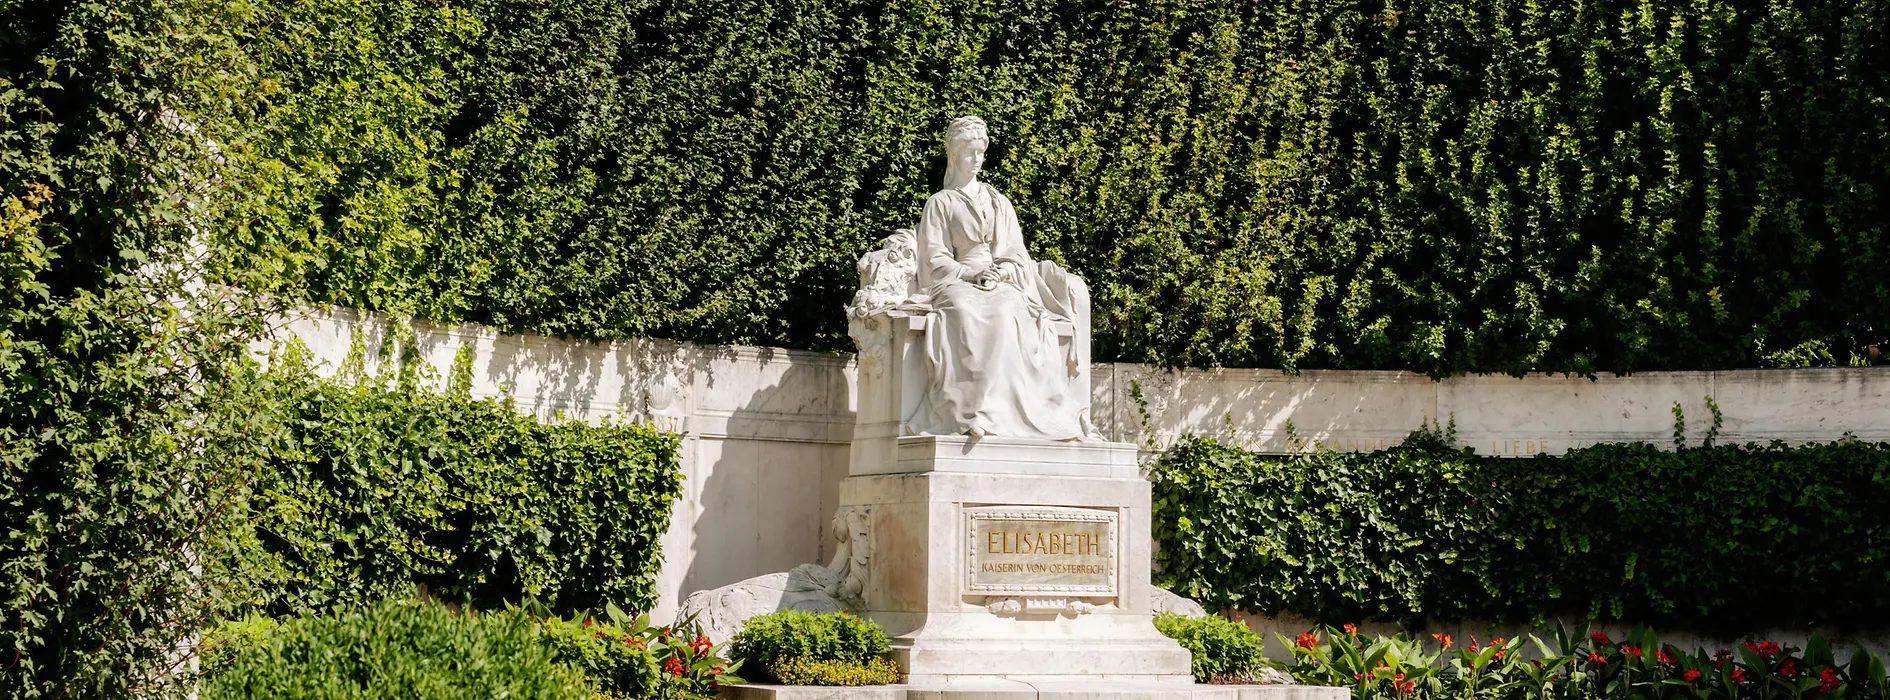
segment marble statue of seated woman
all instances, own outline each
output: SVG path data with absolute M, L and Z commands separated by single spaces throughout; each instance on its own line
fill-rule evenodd
M 1082 279 L 1049 261 L 1033 261 L 1025 247 L 1016 212 L 1006 196 L 977 179 L 990 141 L 986 124 L 975 116 L 953 120 L 945 137 L 948 166 L 943 189 L 929 198 L 915 230 L 915 298 L 926 298 L 930 327 L 924 340 L 929 379 L 919 412 L 907 422 L 917 434 L 960 434 L 1069 440 L 1097 438 L 1090 420 L 1090 317 L 1088 291 Z

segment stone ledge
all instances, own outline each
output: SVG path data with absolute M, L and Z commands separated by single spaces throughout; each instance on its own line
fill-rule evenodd
M 818 686 L 738 685 L 722 688 L 720 696 L 729 700 L 1350 700 L 1349 688 L 1294 685 L 1241 685 L 1114 683 L 1105 681 L 1029 681 L 994 678 L 980 678 L 949 682 L 943 685 L 900 685 L 841 687 Z

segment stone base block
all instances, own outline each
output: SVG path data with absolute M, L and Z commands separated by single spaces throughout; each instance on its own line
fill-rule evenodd
M 1013 680 L 988 678 L 960 680 L 933 684 L 910 684 L 882 686 L 842 687 L 752 685 L 729 686 L 721 690 L 721 696 L 730 700 L 1351 700 L 1348 688 L 1290 685 L 1215 685 L 1184 683 L 1141 684 L 1100 681 L 1077 681 Z

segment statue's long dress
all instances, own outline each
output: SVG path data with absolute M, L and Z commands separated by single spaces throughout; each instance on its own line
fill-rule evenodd
M 952 188 L 931 196 L 916 230 L 918 259 L 917 288 L 929 297 L 933 309 L 925 347 L 931 366 L 929 392 L 907 424 L 920 434 L 962 434 L 975 427 L 990 435 L 1065 440 L 1089 437 L 1089 294 L 1081 279 L 1046 261 L 1034 263 L 1026 252 L 1014 208 L 1002 194 L 980 183 L 973 195 Z M 995 263 L 1012 278 L 987 291 L 974 285 L 975 271 Z M 1057 321 L 1074 326 L 1073 337 L 1065 345 L 1056 334 Z

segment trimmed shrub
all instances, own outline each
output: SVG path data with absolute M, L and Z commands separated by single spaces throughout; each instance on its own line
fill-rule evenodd
M 803 657 L 794 657 L 772 665 L 770 670 L 780 683 L 786 685 L 817 686 L 856 686 L 897 684 L 901 677 L 898 667 L 890 658 L 876 658 L 864 663 L 834 660 L 814 660 Z
M 369 379 L 346 372 L 336 380 L 315 379 L 292 347 L 276 363 L 289 438 L 271 456 L 250 509 L 270 560 L 270 595 L 260 603 L 270 614 L 290 614 L 411 595 L 420 584 L 432 595 L 492 610 L 533 597 L 560 611 L 593 608 L 618 599 L 642 609 L 654 605 L 654 578 L 661 564 L 660 541 L 681 488 L 677 437 L 640 424 L 561 422 L 545 424 L 520 413 L 507 401 L 474 399 L 467 395 L 464 365 L 444 390 L 427 389 L 420 368 L 407 363 L 394 375 Z
M 576 670 L 558 662 L 552 650 L 540 641 L 530 618 L 518 613 L 455 614 L 437 603 L 387 602 L 330 616 L 304 616 L 285 621 L 267 645 L 240 655 L 209 678 L 203 692 L 204 700 L 234 700 L 292 698 L 316 699 L 487 700 L 498 697 L 525 700 L 589 700 L 592 688 Z
M 1171 613 L 1155 616 L 1154 623 L 1159 632 L 1181 644 L 1192 654 L 1191 671 L 1197 683 L 1238 683 L 1255 681 L 1259 671 L 1267 666 L 1263 640 L 1245 625 L 1216 616 L 1194 618 Z
M 872 661 L 886 658 L 890 652 L 888 637 L 876 623 L 845 613 L 811 613 L 799 611 L 786 611 L 753 617 L 729 644 L 729 657 L 745 664 L 758 679 L 786 681 L 776 673 L 776 667 L 797 659 L 795 673 L 806 672 L 811 662 L 839 662 L 870 670 Z
M 1881 514 L 1890 511 L 1890 444 L 1732 445 L 1663 451 L 1647 444 L 1607 444 L 1527 459 L 1481 458 L 1446 434 L 1420 431 L 1392 449 L 1368 453 L 1319 452 L 1293 456 L 1259 455 L 1200 437 L 1181 440 L 1153 465 L 1154 529 L 1161 555 L 1160 585 L 1208 605 L 1272 614 L 1288 611 L 1325 621 L 1472 619 L 1523 620 L 1556 616 L 1633 620 L 1730 634 L 1837 619 L 1862 626 L 1890 621 L 1890 533 Z

